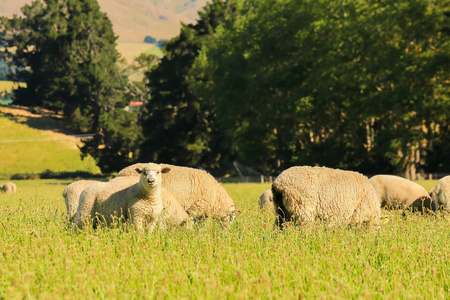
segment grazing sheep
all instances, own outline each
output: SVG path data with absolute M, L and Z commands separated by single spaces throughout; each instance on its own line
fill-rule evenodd
M 140 174 L 139 182 L 130 186 L 126 179 L 121 179 L 126 182 L 101 182 L 92 184 L 82 192 L 75 220 L 76 225 L 81 228 L 86 222 L 92 219 L 96 226 L 96 216 L 100 215 L 105 220 L 107 224 L 111 224 L 114 217 L 129 219 L 138 231 L 142 231 L 144 221 L 147 217 L 149 221 L 148 231 L 152 232 L 160 216 L 163 211 L 162 190 L 161 184 L 162 178 L 161 174 L 169 172 L 170 168 L 160 166 L 156 164 L 149 163 L 136 168 L 136 172 Z
M 65 199 L 66 211 L 66 221 L 72 222 L 74 218 L 77 211 L 80 196 L 84 189 L 89 186 L 95 183 L 97 183 L 100 181 L 90 180 L 80 180 L 72 183 L 67 186 L 63 191 L 62 195 Z
M 445 176 L 438 181 L 436 185 L 433 189 L 431 189 L 429 193 L 432 198 L 438 207 L 442 207 L 447 210 L 450 210 L 450 176 Z
M 260 209 L 263 209 L 272 211 L 274 210 L 273 195 L 272 190 L 270 189 L 268 190 L 266 190 L 260 197 L 258 202 Z
M 435 205 L 426 190 L 420 185 L 399 176 L 391 175 L 377 175 L 370 178 L 370 181 L 378 195 L 381 207 L 387 207 L 397 209 L 411 209 L 414 211 L 419 211 L 430 210 L 435 211 L 436 209 Z
M 381 210 L 377 195 L 374 189 L 366 176 L 355 172 L 329 168 L 304 166 L 302 167 L 292 167 L 282 172 L 272 184 L 273 201 L 277 214 L 276 224 L 282 228 L 283 222 L 292 220 L 303 225 L 319 220 L 325 221 L 328 225 L 342 225 L 351 223 L 356 224 L 367 223 L 371 225 L 380 226 Z
M 166 164 L 160 164 L 162 168 L 167 167 L 171 169 L 171 173 L 163 174 L 162 186 L 169 191 L 173 195 L 180 205 L 187 213 L 191 218 L 201 218 L 214 217 L 219 219 L 228 223 L 233 220 L 239 211 L 235 208 L 233 200 L 226 191 L 217 181 L 213 176 L 203 170 Z M 140 163 L 129 166 L 118 173 L 118 177 L 123 176 L 136 176 L 135 168 L 144 165 Z
M 10 193 L 15 193 L 17 189 L 17 186 L 12 182 L 7 182 L 7 183 L 0 185 L 0 190 L 1 192 Z

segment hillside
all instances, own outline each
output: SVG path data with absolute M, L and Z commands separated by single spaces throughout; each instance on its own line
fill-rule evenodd
M 168 39 L 177 35 L 181 26 L 181 22 L 186 23 L 192 23 L 198 17 L 197 12 L 206 4 L 207 0 L 98 0 L 102 11 L 107 13 L 113 24 L 114 31 L 119 37 L 119 42 L 142 42 L 147 34 L 157 39 Z M 0 15 L 9 16 L 20 13 L 20 8 L 32 2 L 32 0 L 0 0 Z
M 0 106 L 0 179 L 4 179 L 13 177 L 20 178 L 26 175 L 32 177 L 44 172 L 65 173 L 75 173 L 86 172 L 99 175 L 100 171 L 92 157 L 81 160 L 80 152 L 77 146 L 81 143 L 78 138 L 64 131 L 64 121 L 61 117 L 45 110 L 34 111 L 25 108 Z

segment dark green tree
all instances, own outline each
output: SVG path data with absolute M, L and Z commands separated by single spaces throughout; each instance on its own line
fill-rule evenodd
M 221 143 L 223 139 L 222 135 L 217 126 L 213 102 L 207 98 L 200 98 L 189 90 L 190 83 L 202 79 L 190 72 L 193 63 L 202 45 L 213 36 L 216 27 L 230 14 L 232 5 L 230 1 L 214 0 L 199 12 L 199 19 L 196 24 L 183 25 L 179 35 L 168 42 L 164 49 L 165 55 L 158 66 L 147 74 L 150 97 L 141 119 L 143 128 L 144 140 L 140 153 L 140 160 L 173 163 L 183 165 L 193 165 L 210 169 L 218 166 L 219 162 L 227 151 L 227 145 Z
M 135 162 L 139 154 L 139 144 L 142 139 L 140 126 L 138 126 L 138 114 L 134 112 L 129 112 L 121 109 L 109 111 L 101 115 L 99 119 L 99 131 L 94 135 L 92 139 L 85 139 L 84 144 L 81 150 L 84 156 L 91 155 L 95 160 L 103 173 L 111 173 L 119 170 Z
M 116 44 L 116 37 L 112 29 L 112 25 L 106 14 L 101 12 L 97 0 L 67 0 L 63 1 L 53 0 L 37 1 L 22 7 L 23 16 L 14 16 L 10 19 L 3 17 L 1 21 L 2 30 L 6 40 L 8 49 L 15 47 L 15 51 L 5 51 L 8 61 L 18 67 L 12 78 L 17 81 L 22 80 L 26 82 L 27 86 L 16 91 L 15 100 L 17 104 L 42 106 L 52 109 L 57 112 L 62 111 L 69 119 L 69 127 L 79 132 L 89 132 L 96 131 L 99 126 L 99 117 L 104 113 L 127 105 L 123 96 L 123 88 L 127 83 L 127 79 L 118 72 L 116 65 L 118 54 L 115 48 Z
M 442 112 L 449 112 L 448 64 L 449 44 L 442 36 L 444 0 L 427 1 L 423 0 L 405 1 L 289 1 L 264 0 L 260 1 L 241 1 L 239 8 L 240 18 L 230 19 L 217 29 L 217 34 L 204 44 L 192 71 L 205 79 L 191 83 L 192 90 L 203 98 L 214 99 L 218 122 L 235 146 L 234 150 L 239 159 L 266 171 L 276 172 L 292 165 L 305 164 L 317 164 L 369 172 L 406 172 L 411 175 L 426 164 L 426 150 L 430 147 L 436 123 L 443 119 Z

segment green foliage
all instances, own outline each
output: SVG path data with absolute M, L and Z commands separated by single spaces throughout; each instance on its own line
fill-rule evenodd
M 253 299 L 279 298 L 286 299 L 332 299 L 336 298 L 355 299 L 367 298 L 422 299 L 448 298 L 450 257 L 448 214 L 440 214 L 436 217 L 417 214 L 402 216 L 393 212 L 382 212 L 390 217 L 378 232 L 363 228 L 325 228 L 319 225 L 306 228 L 289 228 L 282 232 L 273 229 L 273 214 L 257 210 L 257 198 L 269 186 L 257 184 L 230 184 L 225 186 L 242 212 L 229 229 L 223 228 L 213 221 L 196 224 L 193 229 L 179 228 L 164 230 L 157 229 L 153 234 L 138 234 L 124 224 L 114 228 L 104 228 L 94 231 L 71 232 L 64 220 L 65 206 L 61 194 L 68 182 L 51 180 L 17 181 L 18 190 L 16 194 L 0 194 L 0 246 L 2 253 L 0 257 L 0 297 L 5 299 L 40 298 L 107 298 L 134 299 L 138 298 Z
M 122 110 L 116 110 L 102 114 L 99 120 L 101 131 L 95 135 L 93 139 L 87 140 L 82 140 L 85 144 L 80 148 L 84 157 L 90 155 L 96 160 L 97 164 L 101 169 L 103 173 L 109 173 L 120 170 L 133 163 L 139 155 L 139 147 L 141 140 L 141 129 L 138 125 L 138 114 Z
M 10 62 L 19 68 L 13 75 L 14 80 L 22 79 L 27 83 L 26 87 L 17 89 L 16 94 L 16 104 L 45 106 L 56 111 L 63 111 L 70 119 L 69 127 L 80 132 L 88 132 L 96 130 L 98 126 L 98 118 L 102 113 L 124 105 L 121 92 L 126 84 L 126 79 L 118 72 L 115 64 L 118 56 L 115 46 L 116 37 L 113 32 L 111 23 L 106 15 L 99 10 L 99 6 L 96 0 L 86 0 L 82 1 L 68 0 L 64 1 L 38 0 L 22 8 L 23 17 L 14 16 L 11 20 L 3 17 L 1 23 L 8 48 L 17 47 L 14 52 L 4 52 Z
M 147 101 L 146 110 L 141 119 L 145 139 L 141 150 L 140 159 L 144 161 L 154 161 L 165 162 L 183 165 L 195 165 L 201 167 L 213 168 L 218 166 L 218 161 L 227 150 L 227 145 L 221 144 L 222 133 L 218 130 L 213 105 L 211 99 L 198 97 L 188 89 L 189 83 L 202 79 L 189 73 L 200 48 L 214 33 L 214 29 L 224 19 L 228 12 L 230 4 L 219 0 L 215 0 L 211 4 L 207 4 L 199 15 L 199 19 L 196 24 L 184 25 L 179 35 L 167 43 L 164 50 L 165 54 L 158 66 L 147 74 L 151 100 Z
M 450 56 L 449 39 L 441 35 L 446 1 L 402 1 L 394 3 L 390 1 L 287 1 L 264 0 L 260 1 L 239 1 L 237 18 L 230 18 L 219 27 L 215 36 L 204 43 L 192 72 L 204 79 L 190 83 L 193 92 L 206 99 L 214 99 L 218 122 L 234 146 L 235 153 L 240 160 L 259 167 L 261 171 L 280 171 L 293 164 L 321 164 L 333 167 L 348 168 L 372 172 L 413 172 L 417 169 L 425 167 L 427 150 L 442 132 L 435 129 L 436 124 L 448 128 L 446 112 L 450 111 L 449 90 L 448 84 Z
M 146 36 L 144 39 L 145 44 L 146 43 L 150 43 L 153 44 L 157 42 L 157 41 L 154 37 L 150 36 Z

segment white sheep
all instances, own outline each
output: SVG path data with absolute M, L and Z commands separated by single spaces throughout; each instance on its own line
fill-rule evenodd
M 7 182 L 7 183 L 0 185 L 0 190 L 1 192 L 10 193 L 15 193 L 17 189 L 17 186 L 12 182 Z
M 63 191 L 62 195 L 65 200 L 66 210 L 66 221 L 72 222 L 74 218 L 77 211 L 80 196 L 83 190 L 87 187 L 95 183 L 97 183 L 100 181 L 92 180 L 80 180 L 72 183 L 67 186 Z
M 176 199 L 165 189 L 161 189 L 164 208 L 160 221 L 164 225 L 177 226 L 187 222 L 189 219 L 188 215 L 178 203 Z M 89 180 L 79 180 L 68 185 L 64 190 L 62 194 L 65 200 L 66 208 L 66 220 L 73 223 L 79 202 L 79 198 L 84 189 L 91 185 L 101 181 Z M 118 184 L 130 186 L 137 183 L 140 177 L 135 176 L 131 177 L 122 176 L 114 178 L 109 181 L 111 183 L 118 183 Z
M 436 203 L 437 207 L 442 207 L 447 210 L 450 210 L 450 176 L 445 176 L 438 181 L 434 188 L 431 189 L 429 193 L 435 203 Z
M 355 172 L 319 167 L 301 166 L 303 167 L 292 167 L 282 172 L 272 184 L 273 199 L 277 215 L 276 224 L 282 227 L 283 222 L 292 221 L 303 225 L 319 220 L 325 221 L 329 225 L 359 224 L 364 223 L 371 225 L 379 226 L 381 217 L 381 210 L 377 195 L 374 189 L 366 176 Z
M 436 211 L 435 205 L 428 193 L 421 185 L 401 177 L 393 175 L 377 175 L 370 178 L 370 181 L 378 195 L 381 206 L 382 207 L 397 209 L 411 209 L 414 211 L 420 211 L 429 210 Z
M 239 211 L 236 209 L 233 201 L 226 191 L 214 177 L 208 173 L 202 170 L 193 168 L 177 166 L 166 164 L 160 164 L 162 168 L 167 167 L 172 171 L 163 175 L 162 187 L 170 191 L 180 205 L 187 213 L 191 218 L 199 218 L 214 217 L 219 219 L 228 223 L 233 220 Z M 118 177 L 123 176 L 136 176 L 135 168 L 144 164 L 138 163 L 125 168 L 118 173 Z
M 136 172 L 140 174 L 139 182 L 130 186 L 129 183 L 109 182 L 101 182 L 92 184 L 82 192 L 75 219 L 75 223 L 80 229 L 87 221 L 94 220 L 94 227 L 99 220 L 105 220 L 107 224 L 112 224 L 114 217 L 120 218 L 129 219 L 138 231 L 143 231 L 143 224 L 145 219 L 149 220 L 148 231 L 152 232 L 164 208 L 162 198 L 161 189 L 162 173 L 170 172 L 170 168 L 160 166 L 156 164 L 149 163 L 136 168 Z
M 273 196 L 272 190 L 271 189 L 267 189 L 259 198 L 259 200 L 258 202 L 260 209 L 271 210 L 269 211 L 274 211 Z

